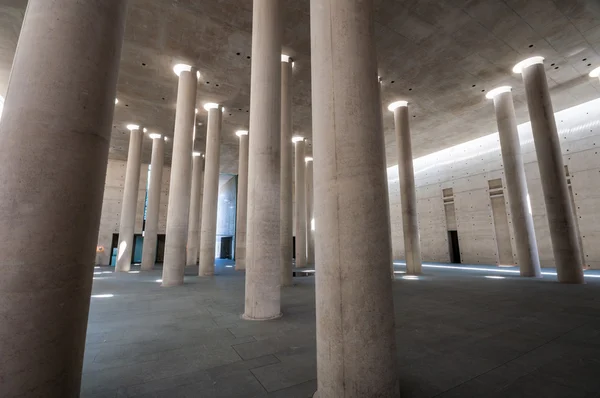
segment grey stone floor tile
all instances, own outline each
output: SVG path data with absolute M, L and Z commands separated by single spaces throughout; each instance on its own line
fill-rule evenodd
M 244 361 L 240 361 L 229 364 L 207 369 L 207 372 L 212 379 L 226 377 L 230 374 L 240 371 L 252 370 L 252 369 L 261 367 L 281 362 L 276 356 L 272 355 L 267 355 L 265 356 L 256 358 Z
M 202 371 L 185 373 L 170 377 L 156 379 L 143 383 L 131 386 L 120 388 L 118 398 L 131 397 L 136 397 L 145 395 L 160 394 L 171 389 L 175 389 L 180 387 L 211 380 L 211 379 L 207 372 Z
M 535 372 L 519 379 L 503 389 L 493 394 L 489 395 L 490 398 L 502 398 L 506 397 L 515 398 L 528 398 L 533 397 L 556 398 L 585 398 L 598 397 L 597 392 L 593 394 L 582 390 L 566 386 L 543 377 Z
M 161 288 L 156 280 L 161 278 L 160 270 L 142 274 L 112 275 L 94 280 L 94 293 L 115 293 L 111 299 L 92 299 L 85 353 L 81 394 L 83 398 L 157 397 L 164 398 L 190 397 L 215 398 L 242 397 L 309 398 L 316 390 L 316 357 L 314 277 L 295 278 L 296 287 L 282 289 L 282 319 L 270 322 L 250 322 L 240 319 L 244 301 L 244 275 L 235 271 L 221 270 L 218 278 L 196 278 L 197 266 L 186 269 L 186 285 L 176 288 Z M 420 282 L 398 280 L 393 284 L 396 321 L 397 353 L 400 366 L 399 377 L 404 398 L 427 397 L 470 397 L 501 398 L 522 397 L 597 397 L 600 389 L 600 312 L 600 282 L 590 281 L 586 286 L 565 286 L 553 282 L 508 278 L 497 283 L 469 273 L 428 271 Z
M 269 393 L 268 396 L 270 398 L 312 398 L 314 394 L 317 389 L 317 380 L 313 379 L 293 386 Z
M 315 336 L 304 332 L 302 333 L 292 333 L 274 336 L 266 339 L 253 342 L 235 345 L 233 346 L 238 354 L 244 359 L 249 359 L 271 354 L 290 349 L 291 348 L 315 344 Z
M 310 350 L 302 350 L 297 354 L 287 353 L 283 355 L 277 355 L 282 362 L 262 367 L 253 369 L 252 372 L 268 392 L 272 392 L 290 387 L 312 380 L 316 378 L 316 362 L 314 348 Z

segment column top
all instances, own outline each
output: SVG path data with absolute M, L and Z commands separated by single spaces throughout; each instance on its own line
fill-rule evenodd
M 311 162 L 313 161 L 313 157 L 307 156 L 306 158 L 305 156 L 305 161 L 306 163 Z
M 116 106 L 119 102 L 118 98 L 115 98 L 115 104 Z
M 140 126 L 135 124 L 129 124 L 125 127 L 129 130 L 132 131 L 139 130 L 140 128 Z
M 517 73 L 518 74 L 522 73 L 524 69 L 535 64 L 543 64 L 544 58 L 545 57 L 539 56 L 535 56 L 526 59 L 516 64 L 513 68 L 513 73 Z
M 589 73 L 589 76 L 593 78 L 600 77 L 600 67 L 597 67 Z
M 291 61 L 291 57 L 287 55 L 283 54 L 281 56 L 281 62 L 285 62 L 287 63 Z
M 162 135 L 157 133 L 150 133 L 149 136 L 150 139 L 158 139 L 162 138 Z
M 406 101 L 397 101 L 392 103 L 388 106 L 388 110 L 392 112 L 396 109 L 400 107 L 406 107 L 408 106 L 408 102 Z
M 217 109 L 221 106 L 219 104 L 215 103 L 207 103 L 204 105 L 204 109 L 207 111 L 209 111 L 211 109 Z
M 305 140 L 305 138 L 301 136 L 296 136 L 292 137 L 292 142 L 294 143 L 301 142 Z
M 197 157 L 204 156 L 201 152 L 195 151 L 192 153 L 193 157 Z
M 246 130 L 237 130 L 235 134 L 239 137 L 241 137 L 247 135 L 248 135 L 248 131 Z
M 185 71 L 190 72 L 191 72 L 192 68 L 192 66 L 191 65 L 183 64 L 176 64 L 173 68 L 174 73 L 179 77 L 181 73 Z M 200 76 L 200 72 L 198 71 L 197 71 L 197 77 L 199 80 Z
M 498 95 L 502 93 L 510 92 L 512 91 L 512 87 L 510 86 L 500 86 L 502 87 L 498 87 L 488 92 L 485 96 L 488 99 L 492 99 Z

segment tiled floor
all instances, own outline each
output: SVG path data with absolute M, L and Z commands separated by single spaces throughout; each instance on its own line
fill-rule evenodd
M 242 321 L 244 282 L 243 276 L 221 262 L 216 278 L 198 279 L 191 268 L 184 287 L 160 288 L 160 272 L 113 275 L 110 269 L 97 269 L 91 307 L 82 388 L 83 398 L 150 397 L 255 397 L 310 398 L 316 388 L 314 286 L 314 276 L 295 278 L 296 287 L 284 289 L 282 295 L 283 319 L 267 322 Z M 522 279 L 509 272 L 496 272 L 498 268 L 477 266 L 480 270 L 464 270 L 430 267 L 424 269 L 426 274 L 418 279 L 404 279 L 400 272 L 394 284 L 399 371 L 403 397 L 600 397 L 600 278 L 590 277 L 586 286 L 559 285 L 550 274 L 543 280 Z

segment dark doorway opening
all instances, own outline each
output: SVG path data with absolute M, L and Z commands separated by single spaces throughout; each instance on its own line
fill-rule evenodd
M 142 235 L 140 234 L 135 234 L 134 237 L 134 241 L 133 246 L 131 263 L 134 264 L 140 264 L 142 260 L 143 245 L 144 239 Z
M 110 266 L 116 266 L 117 248 L 118 248 L 119 234 L 113 232 L 110 252 L 109 263 Z
M 221 239 L 220 256 L 221 259 L 232 259 L 232 249 L 233 237 L 222 237 Z
M 156 259 L 156 263 L 163 263 L 164 261 L 164 257 L 165 245 L 166 235 L 164 234 L 158 234 L 157 237 L 157 242 Z
M 293 248 L 292 255 L 294 257 L 292 257 L 295 261 L 296 255 L 296 238 L 297 237 L 293 236 L 292 243 L 292 250 Z
M 450 259 L 451 263 L 461 264 L 461 260 L 459 244 L 458 234 L 456 230 L 451 230 L 453 231 L 448 231 L 448 237 L 449 247 Z

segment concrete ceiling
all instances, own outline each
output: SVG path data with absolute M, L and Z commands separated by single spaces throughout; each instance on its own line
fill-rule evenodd
M 484 96 L 486 91 L 504 84 L 513 85 L 519 123 L 528 121 L 521 78 L 510 71 L 515 63 L 533 54 L 546 57 L 546 67 L 556 112 L 600 96 L 600 84 L 586 75 L 592 68 L 600 65 L 600 7 L 595 0 L 375 0 L 376 8 L 376 37 L 384 106 L 397 99 L 407 99 L 411 105 L 414 156 L 418 157 L 496 131 L 493 109 Z M 126 159 L 128 136 L 124 125 L 135 122 L 172 137 L 177 85 L 177 78 L 171 71 L 175 63 L 184 62 L 196 65 L 202 73 L 198 94 L 198 104 L 220 101 L 226 108 L 222 132 L 221 171 L 227 173 L 237 173 L 237 138 L 233 132 L 248 126 L 252 6 L 252 0 L 130 0 L 118 87 L 119 103 L 116 107 L 110 153 L 112 159 Z M 294 132 L 310 137 L 311 131 L 309 0 L 283 0 L 285 4 L 285 26 L 284 51 L 295 59 L 293 104 Z M 0 94 L 5 91 L 27 0 L 0 0 Z M 397 164 L 392 115 L 386 111 L 384 118 L 388 165 Z M 149 162 L 152 143 L 147 138 L 144 145 L 144 161 Z M 201 111 L 198 118 L 200 131 L 204 129 L 206 112 Z M 198 140 L 196 149 L 201 150 L 203 143 Z M 170 162 L 170 144 L 166 154 Z

